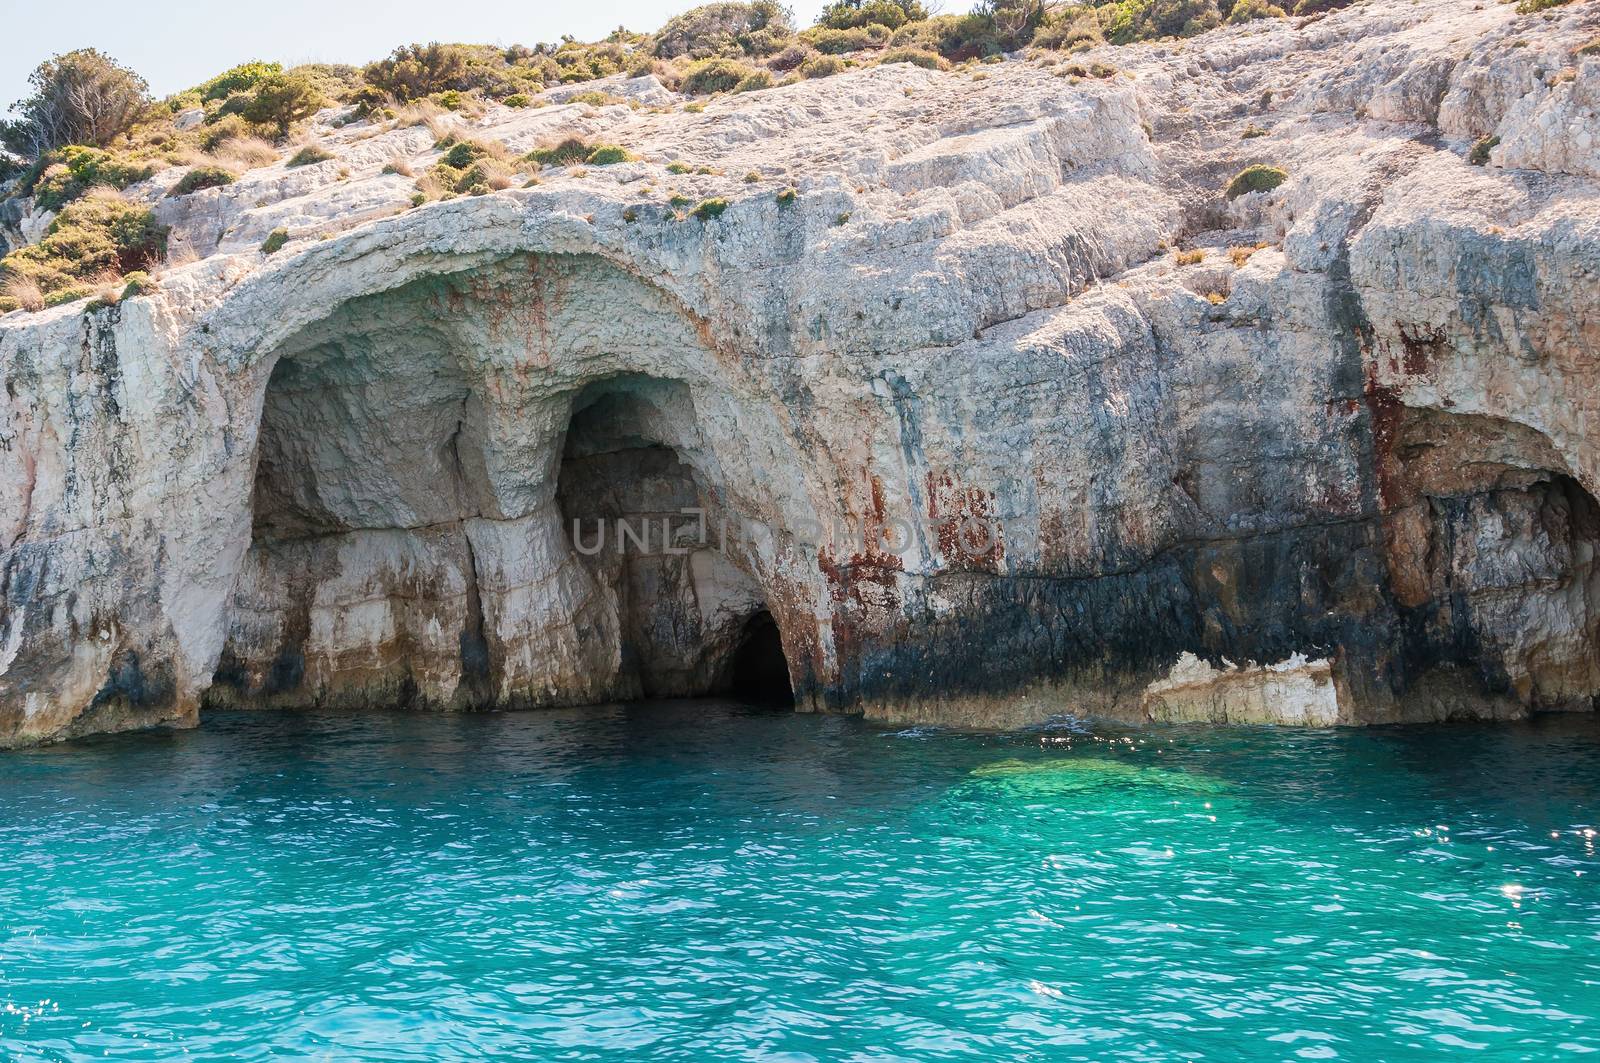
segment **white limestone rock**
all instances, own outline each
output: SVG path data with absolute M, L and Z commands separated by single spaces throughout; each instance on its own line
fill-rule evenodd
M 179 170 L 136 186 L 196 262 L 167 269 L 155 291 L 107 309 L 70 305 L 0 320 L 0 745 L 196 719 L 201 704 L 535 706 L 722 689 L 752 623 L 772 614 L 800 708 L 909 722 L 1012 727 L 1067 712 L 1167 720 L 1368 723 L 1592 708 L 1600 687 L 1600 453 L 1591 441 L 1600 387 L 1600 200 L 1593 62 L 1575 55 L 1600 30 L 1591 4 L 1520 17 L 1511 5 L 1422 0 L 1228 28 L 1190 41 L 1095 50 L 1119 75 L 1075 81 L 1015 57 L 973 73 L 891 65 L 716 100 L 689 114 L 652 77 L 599 84 L 642 105 L 493 108 L 458 128 L 520 153 L 566 134 L 626 145 L 639 162 L 545 171 L 538 186 L 410 208 L 410 181 L 381 171 L 396 158 L 420 174 L 440 156 L 428 129 L 320 119 L 312 126 L 330 162 L 252 169 L 226 188 L 168 197 Z M 575 549 L 573 515 L 656 522 L 686 507 L 706 512 L 719 531 L 705 543 L 591 557 Z M 1291 180 L 1270 193 L 1223 200 L 1227 180 L 1255 161 L 1284 167 Z M 674 209 L 670 196 L 728 202 L 719 216 Z M 1499 135 L 1489 166 L 1468 164 L 1471 143 Z M 273 256 L 257 249 L 279 227 L 293 240 Z

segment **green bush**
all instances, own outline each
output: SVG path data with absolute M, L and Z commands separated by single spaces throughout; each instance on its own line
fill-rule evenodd
M 124 287 L 119 299 L 126 300 L 156 291 L 159 286 L 149 273 L 143 270 L 135 270 L 128 273 L 123 277 Z
M 510 187 L 512 183 L 510 170 L 497 154 L 483 153 L 475 155 L 465 167 L 452 166 L 447 160 L 436 164 L 416 183 L 424 198 L 449 198 L 455 195 L 480 195 Z
M 503 148 L 472 139 L 451 137 L 447 142 L 441 142 L 439 146 L 446 149 L 439 162 L 452 168 L 464 170 L 479 159 L 503 154 Z
M 543 166 L 565 166 L 584 163 L 597 148 L 582 137 L 568 137 L 553 145 L 534 149 L 523 156 L 523 160 Z
M 38 207 L 54 211 L 83 195 L 92 186 L 106 186 L 119 190 L 153 175 L 156 169 L 153 163 L 133 160 L 123 155 L 96 148 L 78 145 L 70 145 L 51 153 L 42 160 L 46 164 L 42 171 L 36 171 L 36 178 L 31 188 Z
M 832 55 L 844 54 L 869 48 L 883 47 L 893 34 L 890 28 L 881 24 L 873 23 L 865 26 L 842 29 L 818 27 L 805 31 L 799 37 L 819 52 Z
M 518 92 L 506 97 L 502 102 L 506 106 L 519 109 L 528 107 L 531 103 L 531 97 L 525 93 Z
M 615 62 L 597 68 L 590 60 L 601 53 L 619 58 L 626 56 L 619 44 L 584 45 L 567 41 L 554 51 L 545 45 L 538 50 L 432 42 L 401 46 L 384 59 L 367 65 L 361 75 L 366 87 L 356 99 L 364 111 L 379 109 L 388 98 L 403 103 L 428 98 L 451 101 L 456 108 L 464 105 L 467 95 L 475 93 L 495 99 L 534 94 L 548 84 L 601 76 L 595 71 L 614 72 Z
M 720 216 L 728 207 L 728 200 L 718 197 L 714 197 L 703 200 L 699 203 L 694 212 L 694 216 L 702 221 L 714 219 Z
M 401 102 L 407 102 L 449 90 L 463 91 L 472 87 L 471 56 L 466 49 L 459 45 L 431 42 L 427 44 L 414 44 L 397 47 L 388 58 L 368 64 L 363 71 L 363 78 L 367 84 Z
M 741 93 L 764 90 L 771 87 L 773 83 L 771 73 L 766 70 L 755 70 L 732 88 L 732 93 Z
M 797 201 L 798 193 L 795 188 L 791 187 L 782 190 L 777 194 L 776 199 L 780 206 L 791 206 Z
M 1035 47 L 1059 50 L 1071 50 L 1086 49 L 1103 43 L 1104 39 L 1098 19 L 1093 9 L 1083 5 L 1067 5 L 1047 11 L 1044 19 L 1036 30 L 1031 42 Z
M 1238 24 L 1259 19 L 1284 17 L 1286 13 L 1283 9 L 1265 0 L 1236 0 L 1227 13 L 1227 23 Z
M 48 301 L 53 294 L 100 282 L 100 278 L 144 269 L 164 257 L 168 230 L 157 222 L 151 209 L 133 204 L 112 193 L 92 194 L 65 206 L 49 226 L 39 243 L 18 249 L 0 260 L 0 285 L 19 280 L 36 284 Z
M 565 102 L 573 104 L 583 104 L 593 106 L 608 106 L 625 103 L 624 99 L 613 94 L 597 90 L 591 90 L 577 93 L 567 98 Z
M 1468 155 L 1469 163 L 1476 166 L 1486 166 L 1490 160 L 1492 150 L 1500 144 L 1501 138 L 1495 134 L 1478 140 L 1472 147 Z
M 231 114 L 212 119 L 201 137 L 201 146 L 207 151 L 215 151 L 228 141 L 260 136 L 265 137 L 277 135 L 274 129 L 256 127 L 237 114 Z
M 47 308 L 63 305 L 85 299 L 94 294 L 95 288 L 90 285 L 72 285 L 54 290 L 44 296 L 44 304 Z
M 798 71 L 801 77 L 808 79 L 822 78 L 839 73 L 845 69 L 844 61 L 836 56 L 818 54 L 801 64 Z
M 908 63 L 927 69 L 940 70 L 949 69 L 949 63 L 936 53 L 925 49 L 910 47 L 901 47 L 888 49 L 879 60 L 880 65 L 899 63 Z
M 249 91 L 266 78 L 284 73 L 282 66 L 279 62 L 250 61 L 234 67 L 202 84 L 195 90 L 203 101 L 223 100 L 234 94 Z
M 285 164 L 285 168 L 296 168 L 308 165 L 312 165 L 334 159 L 335 155 L 319 145 L 312 144 L 300 148 Z
M 942 15 L 906 25 L 894 34 L 889 43 L 893 46 L 906 46 L 932 50 L 949 60 L 960 61 L 998 55 L 1007 50 L 1007 42 L 994 20 L 984 15 L 975 13 L 963 15 Z M 1023 41 L 1012 41 L 1009 46 L 1018 46 Z
M 750 3 L 728 2 L 709 3 L 692 9 L 670 19 L 654 36 L 651 48 L 653 54 L 660 58 L 725 56 L 734 54 L 759 55 L 775 51 L 793 32 L 787 10 L 776 0 L 756 0 Z
M 350 102 L 364 86 L 361 68 L 347 64 L 311 63 L 296 66 L 286 71 L 287 75 L 304 79 L 325 99 L 341 103 Z
M 1519 0 L 1516 10 L 1523 14 L 1530 14 L 1556 7 L 1565 5 L 1573 0 Z
M 312 81 L 303 76 L 291 74 L 274 74 L 260 80 L 251 91 L 228 97 L 219 113 L 236 113 L 251 124 L 275 129 L 278 137 L 286 136 L 293 125 L 314 114 L 327 102 Z
M 917 0 L 836 0 L 825 5 L 817 21 L 817 25 L 835 29 L 846 29 L 869 25 L 879 25 L 894 30 L 907 23 L 926 19 L 930 12 Z
M 288 243 L 289 235 L 286 229 L 280 227 L 272 231 L 259 247 L 262 254 L 271 255 L 282 249 Z
M 635 157 L 624 148 L 618 145 L 603 144 L 595 146 L 585 160 L 588 165 L 599 166 L 610 165 L 634 161 Z
M 193 168 L 180 179 L 168 192 L 169 197 L 178 197 L 205 189 L 230 185 L 237 179 L 235 174 L 223 167 L 212 165 L 204 165 Z
M 680 85 L 679 91 L 687 95 L 707 95 L 731 90 L 755 72 L 749 66 L 729 58 L 715 58 L 696 62 L 689 67 Z
M 1225 190 L 1226 198 L 1231 200 L 1248 193 L 1272 191 L 1284 183 L 1289 175 L 1281 168 L 1260 164 L 1256 164 L 1247 167 L 1235 176 Z

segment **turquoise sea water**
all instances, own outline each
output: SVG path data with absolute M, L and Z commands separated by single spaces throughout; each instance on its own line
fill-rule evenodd
M 855 720 L 774 714 L 700 703 L 551 713 L 467 716 L 219 714 L 196 732 L 123 736 L 0 756 L 0 1059 L 1067 1060 L 1554 1059 L 1600 1047 L 1600 722 L 1550 718 L 1526 725 L 1328 732 L 1094 728 L 998 737 L 886 732 Z

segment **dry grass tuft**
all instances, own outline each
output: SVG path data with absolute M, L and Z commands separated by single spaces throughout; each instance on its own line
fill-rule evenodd
M 1237 268 L 1242 267 L 1253 255 L 1257 251 L 1270 246 L 1265 241 L 1251 245 L 1241 245 L 1230 248 L 1228 254 L 1233 265 Z
M 217 162 L 231 169 L 243 171 L 270 165 L 278 160 L 279 153 L 271 142 L 259 137 L 243 137 L 227 140 L 211 153 Z
M 31 279 L 23 277 L 13 277 L 5 284 L 4 295 L 15 301 L 20 308 L 27 311 L 36 311 L 44 309 L 45 305 L 44 293 L 41 287 Z

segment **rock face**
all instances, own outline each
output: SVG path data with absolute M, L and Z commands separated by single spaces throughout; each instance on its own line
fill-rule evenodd
M 167 271 L 156 292 L 88 313 L 81 304 L 0 319 L 0 744 L 193 720 L 203 705 L 527 707 L 721 691 L 762 670 L 752 648 L 775 623 L 798 707 L 909 722 L 1012 727 L 1070 711 L 1136 718 L 1358 723 L 1591 709 L 1600 690 L 1600 452 L 1587 431 L 1600 415 L 1600 58 L 1577 51 L 1600 31 L 1592 3 L 1522 17 L 1504 3 L 1365 3 L 1318 20 L 1271 20 L 1175 44 L 1102 50 L 1122 73 L 1097 80 L 1021 59 L 948 74 L 897 64 L 710 102 L 702 114 L 573 105 L 489 112 L 468 132 L 521 150 L 571 132 L 626 145 L 644 161 L 544 173 L 537 187 L 410 208 L 411 181 L 380 170 L 398 155 L 419 171 L 439 156 L 426 129 L 318 125 L 333 162 L 253 171 L 234 185 L 160 202 L 176 240 L 199 260 Z M 1226 179 L 1255 161 L 1289 172 L 1278 190 L 1224 200 Z M 665 202 L 727 198 L 720 217 L 684 216 Z M 256 248 L 278 226 L 294 239 L 271 257 Z M 1470 146 L 1498 135 L 1486 167 L 1467 162 Z M 670 175 L 672 159 L 716 172 Z

